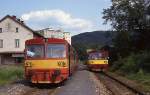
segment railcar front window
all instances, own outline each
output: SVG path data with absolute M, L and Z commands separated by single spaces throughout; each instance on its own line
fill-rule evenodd
M 47 57 L 50 58 L 65 58 L 66 57 L 66 53 L 65 46 L 64 44 L 48 44 L 47 49 Z
M 102 57 L 101 53 L 93 53 L 89 54 L 88 60 L 89 59 L 102 59 Z
M 27 51 L 26 52 L 27 58 L 43 58 L 44 56 L 44 46 L 42 45 L 30 45 L 28 46 L 27 47 Z

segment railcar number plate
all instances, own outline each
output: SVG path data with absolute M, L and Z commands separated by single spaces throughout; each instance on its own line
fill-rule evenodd
M 63 61 L 59 61 L 57 62 L 58 66 L 62 67 L 66 67 L 66 63 Z

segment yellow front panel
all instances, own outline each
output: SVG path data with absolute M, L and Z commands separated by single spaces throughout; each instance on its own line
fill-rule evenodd
M 33 69 L 40 69 L 45 68 L 43 69 L 57 68 L 67 68 L 68 67 L 67 60 L 68 59 L 61 59 L 63 60 L 55 59 L 57 60 L 51 59 L 49 60 L 26 60 L 25 62 L 25 66 L 27 66 Z
M 88 60 L 88 64 L 108 64 L 108 60 Z

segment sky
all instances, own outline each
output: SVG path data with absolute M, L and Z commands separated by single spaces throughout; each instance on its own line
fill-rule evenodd
M 104 20 L 102 19 L 103 13 L 102 15 L 103 9 L 109 8 L 111 4 L 111 0 L 1 0 L 0 3 L 1 4 L 0 9 L 0 18 L 2 18 L 6 15 L 15 15 L 23 20 L 24 20 L 27 25 L 28 26 L 34 30 L 38 30 L 46 28 L 61 29 L 67 32 L 71 32 L 72 35 L 74 35 L 85 32 L 89 32 L 99 30 L 110 30 L 111 28 L 112 27 L 108 24 L 109 25 L 104 25 Z

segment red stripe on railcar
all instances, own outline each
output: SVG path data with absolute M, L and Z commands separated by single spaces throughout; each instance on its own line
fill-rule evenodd
M 95 69 L 99 69 L 108 68 L 108 64 L 91 64 L 87 66 L 92 69 L 92 68 Z
M 26 45 L 39 44 L 44 44 L 44 39 L 40 38 L 35 38 L 37 39 L 31 39 L 26 41 L 25 43 Z
M 50 38 L 48 40 L 47 38 L 47 43 L 67 43 L 67 41 L 63 39 Z
M 28 74 L 31 78 L 31 82 L 32 82 L 36 83 L 34 82 L 39 83 L 42 81 L 42 82 L 55 83 L 57 82 L 58 83 L 68 78 L 69 74 L 68 69 L 66 68 L 61 69 L 63 68 L 59 69 L 33 69 L 27 72 L 30 72 Z M 27 75 L 26 77 L 28 79 L 29 79 Z

